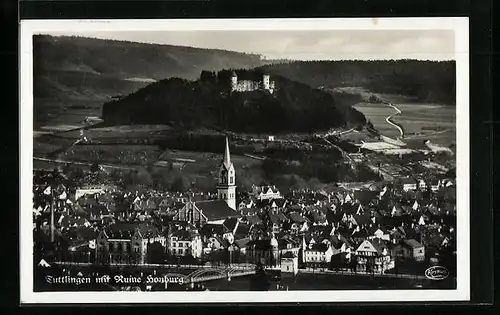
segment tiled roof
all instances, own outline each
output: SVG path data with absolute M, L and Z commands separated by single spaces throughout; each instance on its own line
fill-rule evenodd
M 257 214 L 259 211 L 259 209 L 257 208 L 253 208 L 253 207 L 251 208 L 244 208 L 240 209 L 240 213 L 244 216 L 253 215 Z
M 271 249 L 270 240 L 266 239 L 262 240 L 257 240 L 251 241 L 247 243 L 247 246 L 252 248 L 256 250 L 269 250 Z
M 378 193 L 377 191 L 365 190 L 358 190 L 354 192 L 354 199 L 355 199 L 359 200 L 362 205 L 368 205 L 370 202 L 378 197 Z
M 206 216 L 208 220 L 217 220 L 238 217 L 240 217 L 239 213 L 230 208 L 224 200 L 211 200 L 207 201 L 203 201 L 195 202 L 195 206 L 202 212 L 204 216 Z
M 240 239 L 238 239 L 234 241 L 234 243 L 238 248 L 243 249 L 241 248 L 246 248 L 250 241 L 248 237 Z
M 382 240 L 377 238 L 378 239 L 373 239 L 368 241 L 374 246 L 374 247 L 380 255 L 382 254 L 384 249 L 389 250 L 388 243 Z
M 412 248 L 419 248 L 424 246 L 417 241 L 413 239 L 406 239 L 402 241 L 404 242 L 403 243 L 408 246 Z
M 326 221 L 326 215 L 320 212 L 312 211 L 310 215 L 312 220 L 312 222 L 318 223 L 322 223 Z
M 404 185 L 405 184 L 417 184 L 417 181 L 413 178 L 410 177 L 402 179 L 401 183 Z
M 274 193 L 278 193 L 280 191 L 274 186 L 253 186 L 252 189 L 254 193 L 258 194 L 262 192 L 263 193 L 267 193 L 268 190 L 270 190 Z
M 227 231 L 228 232 L 232 232 L 236 229 L 235 228 L 238 223 L 238 222 L 237 218 L 229 218 L 224 221 L 223 225 Z
M 348 214 L 355 214 L 357 211 L 359 207 L 359 205 L 357 204 L 345 203 L 341 206 L 340 211 L 340 212 Z
M 369 213 L 367 213 L 360 215 L 354 214 L 353 217 L 357 224 L 362 226 L 363 225 L 369 225 L 373 223 L 370 217 Z
M 176 231 L 171 234 L 173 238 L 174 237 L 176 237 L 179 239 L 177 240 L 185 241 L 189 241 L 192 239 L 191 234 L 189 231 L 185 230 L 180 230 Z
M 224 233 L 224 229 L 222 225 L 214 224 L 207 224 L 203 226 L 200 231 L 200 234 L 206 236 L 218 235 L 222 235 Z
M 301 223 L 308 222 L 309 220 L 301 215 L 300 213 L 296 212 L 293 212 L 289 213 L 290 220 L 297 223 Z
M 246 218 L 249 224 L 252 225 L 262 225 L 263 223 L 261 219 L 259 217 L 255 216 L 247 216 Z
M 287 252 L 280 257 L 285 258 L 295 258 L 297 257 L 294 253 L 290 252 Z
M 236 229 L 235 236 L 246 236 L 248 235 L 250 230 L 250 226 L 246 224 L 242 223 L 240 223 Z
M 306 251 L 313 251 L 326 252 L 328 249 L 328 245 L 323 243 L 316 243 L 311 246 L 311 248 L 307 248 Z
M 121 222 L 110 225 L 105 232 L 108 238 L 125 239 L 130 239 L 134 234 L 137 229 L 143 238 L 155 237 L 161 234 L 160 233 L 157 228 L 152 225 L 145 223 L 130 223 Z

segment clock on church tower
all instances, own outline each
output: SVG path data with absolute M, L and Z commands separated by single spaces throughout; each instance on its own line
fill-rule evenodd
M 220 166 L 218 182 L 217 186 L 218 198 L 226 201 L 229 207 L 236 211 L 236 194 L 235 175 L 235 171 L 234 166 L 230 159 L 229 144 L 227 137 L 226 138 L 226 144 L 223 159 Z

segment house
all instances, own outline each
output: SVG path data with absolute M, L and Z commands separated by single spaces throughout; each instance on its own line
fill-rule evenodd
M 365 227 L 369 226 L 373 223 L 369 213 L 367 212 L 366 212 L 361 215 L 357 214 L 351 215 L 348 220 L 347 223 L 351 223 L 355 226 Z
M 120 222 L 111 225 L 100 232 L 96 239 L 96 262 L 101 264 L 118 263 L 140 263 L 142 264 L 146 262 L 148 245 L 154 242 L 159 242 L 165 249 L 166 245 L 166 241 L 165 237 L 161 235 L 160 231 L 155 227 L 146 223 L 126 223 Z
M 253 185 L 251 195 L 258 199 L 258 200 L 275 199 L 279 199 L 283 198 L 280 193 L 278 189 L 274 186 L 257 186 Z
M 249 237 L 241 239 L 236 240 L 231 244 L 228 246 L 228 250 L 230 263 L 247 263 L 249 262 L 249 258 L 247 255 L 247 248 L 250 241 Z
M 309 221 L 308 219 L 297 212 L 290 212 L 289 215 L 291 223 L 291 228 L 290 226 L 291 231 L 295 233 L 308 231 L 309 227 Z
M 280 262 L 281 268 L 281 273 L 284 274 L 289 274 L 296 275 L 298 272 L 298 256 L 290 252 L 288 252 L 281 256 L 281 264 Z
M 413 239 L 407 239 L 402 241 L 402 245 L 406 250 L 403 252 L 405 253 L 405 257 L 411 258 L 417 261 L 423 261 L 425 258 L 425 247 L 417 241 Z
M 257 226 L 258 227 L 264 227 L 264 224 L 262 220 L 257 216 L 247 216 L 241 221 L 246 222 L 252 228 Z
M 235 240 L 244 238 L 249 237 L 251 226 L 246 223 L 238 223 L 237 227 L 235 229 L 234 234 L 233 232 L 234 238 Z
M 248 199 L 241 200 L 239 204 L 238 205 L 238 209 L 242 210 L 240 209 L 252 208 L 255 204 L 252 198 L 248 198 Z M 243 216 L 243 213 L 242 214 Z
M 417 201 L 419 200 L 415 200 L 412 206 L 412 210 L 415 211 L 419 210 L 420 206 L 419 202 Z
M 333 253 L 332 247 L 322 243 L 317 244 L 313 244 L 304 250 L 303 255 L 305 263 L 309 265 L 320 265 L 329 264 L 331 260 Z
M 220 237 L 216 235 L 207 238 L 203 245 L 203 254 L 210 254 L 210 253 L 219 251 L 225 249 L 226 242 Z
M 234 240 L 234 236 L 239 225 L 239 222 L 237 218 L 227 218 L 222 225 L 223 229 L 223 233 L 222 238 L 228 241 L 228 243 L 232 244 Z
M 393 204 L 393 205 L 390 211 L 390 215 L 391 217 L 402 216 L 404 213 L 405 215 L 405 210 L 403 208 L 400 204 Z
M 269 218 L 271 226 L 270 226 L 272 233 L 278 234 L 282 229 L 284 223 L 289 221 L 289 220 L 281 211 L 273 209 L 273 210 L 269 212 Z
M 182 256 L 191 255 L 195 258 L 200 258 L 202 255 L 203 248 L 201 236 L 194 231 L 189 231 L 184 229 L 180 229 L 169 234 L 169 245 L 168 250 L 171 255 L 178 256 Z
M 418 182 L 418 189 L 423 190 L 427 188 L 427 184 L 425 180 L 421 179 L 419 179 Z
M 417 188 L 417 183 L 415 179 L 408 177 L 409 178 L 404 178 L 401 183 L 403 187 L 403 191 L 408 192 L 406 191 L 416 190 Z
M 258 214 L 260 210 L 259 208 L 251 207 L 247 207 L 243 208 L 240 208 L 240 213 L 242 217 L 250 216 L 254 216 Z
M 264 239 L 254 240 L 250 241 L 247 245 L 247 254 L 251 262 L 255 263 L 259 263 L 265 266 L 277 266 L 280 264 L 279 255 L 279 246 L 278 242 L 274 236 L 270 239 Z
M 358 190 L 354 191 L 354 198 L 356 202 L 362 205 L 366 206 L 373 202 L 375 200 L 377 200 L 378 195 L 379 197 L 379 192 L 366 189 L 360 189 L 362 190 Z
M 279 255 L 282 256 L 287 253 L 291 253 L 298 257 L 300 249 L 301 249 L 301 243 L 299 239 L 296 239 L 291 237 L 287 235 L 286 235 L 282 237 L 281 237 L 278 242 Z
M 380 239 L 364 240 L 355 251 L 356 260 L 357 260 L 356 270 L 362 272 L 367 272 L 384 273 L 386 270 L 394 268 L 394 260 L 391 258 L 388 243 Z
M 436 179 L 432 179 L 430 182 L 430 186 L 432 191 L 435 192 L 439 191 L 439 188 L 440 190 L 442 184 L 441 181 L 441 180 Z
M 368 235 L 369 233 L 368 239 L 372 239 L 376 238 L 381 239 L 386 241 L 390 241 L 390 235 L 385 229 L 378 226 L 373 226 L 368 229 Z
M 233 246 L 235 250 L 236 251 L 237 251 L 243 255 L 246 255 L 248 245 L 250 241 L 251 240 L 247 237 L 244 238 L 235 240 L 233 244 L 230 246 Z
M 330 240 L 330 245 L 332 249 L 332 256 L 338 255 L 339 254 L 343 254 L 343 259 L 346 261 L 350 261 L 351 257 L 352 250 L 352 246 L 348 240 L 342 235 L 338 233 L 337 234 L 331 237 Z
M 78 200 L 80 197 L 88 195 L 94 195 L 98 193 L 102 193 L 107 188 L 104 186 L 86 186 L 76 189 L 75 196 L 75 200 Z
M 316 225 L 322 226 L 326 226 L 328 225 L 328 221 L 326 216 L 326 212 L 324 213 L 323 213 L 319 211 L 311 211 L 310 215 L 311 221 L 312 221 L 314 226 L 318 226 Z

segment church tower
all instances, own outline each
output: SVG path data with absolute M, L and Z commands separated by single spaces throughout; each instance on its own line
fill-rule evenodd
M 235 170 L 233 164 L 230 159 L 230 155 L 228 138 L 226 136 L 225 143 L 225 149 L 223 158 L 222 162 L 220 166 L 218 180 L 217 188 L 218 198 L 226 201 L 229 207 L 236 211 L 236 195 L 235 174 Z

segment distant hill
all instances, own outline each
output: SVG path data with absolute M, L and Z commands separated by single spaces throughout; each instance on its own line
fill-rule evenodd
M 33 38 L 34 58 L 34 90 L 35 120 L 45 118 L 46 114 L 58 114 L 61 107 L 73 104 L 88 103 L 100 111 L 100 105 L 111 97 L 116 96 L 121 97 L 137 90 L 155 81 L 173 77 L 193 80 L 197 78 L 202 70 L 216 71 L 226 68 L 253 68 L 271 62 L 262 60 L 259 55 L 211 49 L 202 49 L 187 47 L 104 40 L 80 37 L 56 37 L 36 34 Z
M 303 83 L 316 88 L 321 87 L 327 89 L 341 87 L 362 87 L 376 93 L 399 94 L 414 97 L 423 102 L 455 104 L 456 70 L 454 61 L 443 61 L 391 60 L 389 61 L 301 61 L 285 62 L 262 66 L 260 70 L 285 77 L 291 80 Z
M 270 77 L 276 82 L 277 90 L 272 94 L 266 91 L 258 91 L 229 93 L 229 78 L 232 71 L 224 70 L 217 73 L 203 72 L 200 80 L 193 81 L 177 78 L 162 80 L 151 84 L 119 100 L 109 102 L 103 105 L 103 118 L 106 124 L 166 124 L 186 128 L 218 128 L 241 132 L 308 132 L 336 127 L 360 127 L 366 123 L 364 115 L 349 106 L 335 100 L 331 94 L 288 79 L 277 75 Z M 261 71 L 237 69 L 238 79 L 258 80 L 263 76 Z

